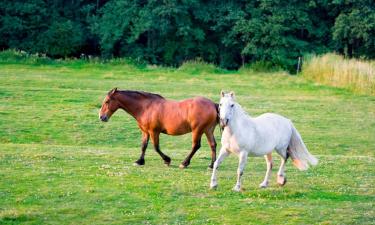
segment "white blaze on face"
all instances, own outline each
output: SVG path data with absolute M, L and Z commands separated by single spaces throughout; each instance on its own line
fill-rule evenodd
M 220 122 L 222 126 L 226 126 L 233 115 L 233 110 L 235 106 L 234 95 L 233 91 L 227 94 L 226 95 L 223 91 L 221 94 L 220 105 L 219 104 L 220 110 Z

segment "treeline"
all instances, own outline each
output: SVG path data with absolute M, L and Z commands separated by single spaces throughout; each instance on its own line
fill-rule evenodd
M 176 66 L 187 60 L 199 58 L 226 68 L 237 68 L 246 63 L 260 61 L 266 61 L 292 71 L 299 57 L 307 53 L 322 53 L 333 51 L 352 57 L 375 58 L 375 1 L 371 0 L 236 0 L 231 1 L 211 0 L 148 0 L 66 0 L 0 0 L 0 49 L 18 49 L 33 53 L 44 53 L 52 57 L 79 57 L 83 55 L 93 55 L 107 58 L 116 57 L 130 57 L 151 63 Z

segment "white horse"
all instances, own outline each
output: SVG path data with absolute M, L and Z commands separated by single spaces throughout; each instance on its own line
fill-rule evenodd
M 263 188 L 268 186 L 270 176 L 272 167 L 272 151 L 274 148 L 281 157 L 281 164 L 277 174 L 277 184 L 282 185 L 286 184 L 285 167 L 286 160 L 291 157 L 293 163 L 299 170 L 307 170 L 310 164 L 315 165 L 319 162 L 314 156 L 309 153 L 299 133 L 290 120 L 282 116 L 276 114 L 268 113 L 263 114 L 255 118 L 250 117 L 235 100 L 233 91 L 228 94 L 221 92 L 220 107 L 220 125 L 224 128 L 221 141 L 222 146 L 218 157 L 214 164 L 211 180 L 210 187 L 217 188 L 217 169 L 225 157 L 232 153 L 238 155 L 239 159 L 239 163 L 237 173 L 237 182 L 233 189 L 235 191 L 240 191 L 241 187 L 241 177 L 246 164 L 248 155 L 261 156 L 265 156 L 267 164 L 267 170 L 264 180 L 259 186 Z

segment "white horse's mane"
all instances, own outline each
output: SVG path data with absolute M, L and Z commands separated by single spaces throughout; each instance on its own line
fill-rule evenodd
M 243 108 L 239 103 L 235 102 L 235 106 L 236 106 L 235 108 L 239 111 L 235 113 L 243 114 L 241 115 L 245 116 L 251 117 L 251 115 L 243 109 Z

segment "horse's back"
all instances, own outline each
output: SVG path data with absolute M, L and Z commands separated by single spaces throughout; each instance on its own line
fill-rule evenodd
M 287 118 L 281 115 L 274 113 L 264 113 L 257 117 L 253 118 L 255 121 L 264 123 L 265 122 L 281 124 L 285 125 L 290 123 L 290 120 Z
M 181 102 L 182 108 L 186 108 L 184 109 L 188 111 L 188 119 L 193 129 L 198 126 L 199 127 L 204 127 L 210 125 L 216 125 L 217 121 L 217 117 L 218 113 L 216 108 L 215 103 L 208 99 L 203 97 L 196 97 L 194 98 L 189 99 L 182 101 Z
M 254 118 L 254 120 L 257 125 L 257 129 L 263 137 L 267 138 L 269 140 L 273 140 L 276 149 L 279 149 L 286 148 L 290 140 L 290 139 L 292 132 L 292 122 L 287 118 L 281 115 L 273 113 L 266 113 Z
M 188 133 L 195 129 L 205 129 L 216 125 L 216 120 L 217 114 L 215 104 L 210 100 L 206 98 L 202 97 L 196 97 L 194 98 L 187 99 L 179 101 L 168 100 L 162 103 L 159 115 L 161 123 L 159 125 L 163 127 L 162 132 L 173 135 L 179 135 L 183 134 Z

